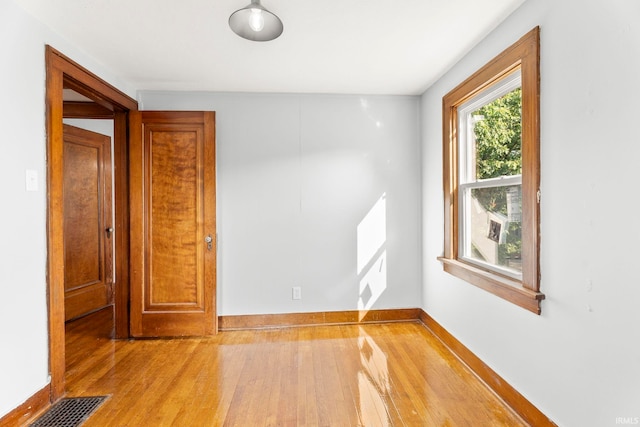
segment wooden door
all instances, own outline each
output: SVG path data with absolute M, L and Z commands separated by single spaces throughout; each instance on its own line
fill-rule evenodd
M 76 318 L 106 306 L 112 303 L 112 271 L 113 250 L 111 226 L 112 216 L 111 139 L 107 136 L 64 124 L 63 131 L 64 146 L 63 159 L 64 241 L 64 262 L 65 320 Z
M 131 333 L 134 337 L 183 336 L 201 336 L 215 334 L 217 330 L 216 301 L 216 271 L 215 112 L 151 112 L 137 111 L 130 114 L 130 273 L 131 295 L 130 319 Z

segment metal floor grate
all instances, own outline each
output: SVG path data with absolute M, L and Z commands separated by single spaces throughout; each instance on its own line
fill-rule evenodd
M 33 423 L 29 427 L 76 427 L 82 424 L 107 398 L 107 396 L 101 396 L 97 397 L 66 398 L 55 404 L 45 413 Z

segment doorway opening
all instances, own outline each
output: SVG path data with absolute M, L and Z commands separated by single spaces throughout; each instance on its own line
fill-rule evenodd
M 129 193 L 127 128 L 128 124 L 128 113 L 139 109 L 136 101 L 108 83 L 48 45 L 45 53 L 46 71 L 47 184 L 48 191 L 47 210 L 47 276 L 48 298 L 49 343 L 50 398 L 52 402 L 59 400 L 65 393 L 65 345 L 64 230 L 64 208 L 63 117 L 108 118 L 113 119 L 114 231 L 116 238 L 113 267 L 117 281 L 113 285 L 115 338 L 129 338 L 129 270 Z M 87 98 L 89 102 L 77 103 L 63 101 L 65 88 Z
M 65 304 L 65 321 L 80 319 L 95 311 L 108 308 L 113 311 L 113 251 L 115 240 L 112 209 L 113 204 L 112 177 L 113 119 L 71 118 L 63 113 L 64 151 L 63 155 L 64 171 Z M 69 102 L 68 90 L 65 89 L 64 102 L 65 108 Z

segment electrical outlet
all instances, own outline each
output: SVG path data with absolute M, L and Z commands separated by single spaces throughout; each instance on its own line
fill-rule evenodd
M 292 299 L 295 300 L 301 300 L 301 287 L 293 287 L 292 290 Z

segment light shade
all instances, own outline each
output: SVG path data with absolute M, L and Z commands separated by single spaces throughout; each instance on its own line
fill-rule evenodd
M 229 26 L 239 36 L 252 41 L 270 41 L 280 36 L 283 31 L 283 25 L 280 19 L 276 15 L 269 11 L 260 4 L 260 0 L 251 0 L 251 4 L 234 12 L 229 19 Z

